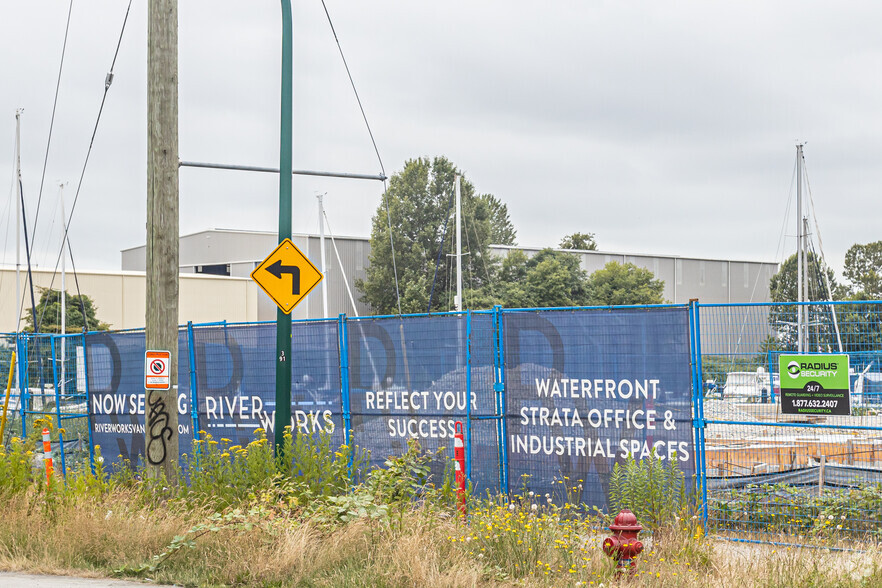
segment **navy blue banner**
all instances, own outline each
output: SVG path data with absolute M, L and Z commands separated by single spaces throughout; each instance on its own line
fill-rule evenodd
M 143 332 L 118 333 L 96 333 L 86 335 L 86 350 L 88 386 L 88 407 L 91 422 L 93 443 L 100 448 L 106 466 L 116 467 L 125 460 L 133 466 L 141 465 L 145 448 L 145 336 Z M 187 352 L 187 333 L 182 329 L 179 333 L 179 359 L 177 393 L 177 403 L 179 447 L 181 453 L 190 453 L 193 437 L 190 409 L 189 362 Z
M 194 432 L 204 430 L 217 440 L 226 439 L 229 445 L 246 445 L 256 438 L 256 429 L 263 429 L 267 437 L 273 438 L 275 410 L 275 325 L 225 326 L 194 327 L 192 344 L 195 363 L 191 369 L 187 330 L 180 331 L 178 380 L 179 446 L 181 454 L 191 454 Z M 89 401 L 94 443 L 100 447 L 106 463 L 114 466 L 125 460 L 136 466 L 141 462 L 145 447 L 144 420 L 144 363 L 145 341 L 143 332 L 103 333 L 87 335 Z M 292 357 L 285 360 L 292 370 L 291 406 L 291 427 L 307 434 L 330 433 L 332 444 L 344 444 L 337 321 L 297 322 L 292 327 Z M 196 421 L 191 408 L 191 379 L 196 381 Z
M 255 438 L 255 431 L 260 427 L 271 440 L 274 434 L 275 400 L 276 329 L 274 324 L 194 327 L 194 351 L 196 359 L 197 401 L 199 428 L 209 433 L 216 439 L 229 439 L 233 444 L 246 445 Z M 329 433 L 333 444 L 344 444 L 337 321 L 296 322 L 292 326 L 292 356 L 284 361 L 291 367 L 291 427 L 307 434 Z
M 508 476 L 513 491 L 522 483 L 532 491 L 561 501 L 566 486 L 584 503 L 605 509 L 612 466 L 632 455 L 639 460 L 655 454 L 662 462 L 676 461 L 688 481 L 695 472 L 692 422 L 689 317 L 687 308 L 658 308 L 575 311 L 504 311 L 504 322 Z
M 468 470 L 475 491 L 515 491 L 523 484 L 532 491 L 562 499 L 564 486 L 579 490 L 567 497 L 604 508 L 613 464 L 633 455 L 640 460 L 654 454 L 665 462 L 676 461 L 688 479 L 695 473 L 688 310 L 684 307 L 669 308 L 561 311 L 503 311 L 502 338 L 498 337 L 495 313 L 296 322 L 293 326 L 292 356 L 286 359 L 292 370 L 292 427 L 309 434 L 329 433 L 335 446 L 345 442 L 346 416 L 356 444 L 370 451 L 372 465 L 381 466 L 387 457 L 405 452 L 409 440 L 417 440 L 424 451 L 441 452 L 432 467 L 437 482 L 448 456 L 453 457 L 455 422 L 461 421 L 465 428 Z M 179 426 L 181 452 L 190 452 L 194 429 L 245 446 L 261 427 L 272 438 L 275 408 L 275 325 L 195 326 L 191 342 L 182 330 L 179 357 Z M 144 333 L 88 334 L 87 339 L 89 402 L 94 440 L 113 464 L 122 458 L 137 464 L 144 450 Z M 195 418 L 190 403 L 190 381 L 197 389 Z
M 354 319 L 348 321 L 350 398 L 355 443 L 370 450 L 372 465 L 382 465 L 387 456 L 403 454 L 410 439 L 417 440 L 424 451 L 435 452 L 444 447 L 444 455 L 453 456 L 455 424 L 458 420 L 465 425 L 472 482 L 476 489 L 499 489 L 499 459 L 496 426 L 481 420 L 496 414 L 493 387 L 493 341 L 492 314 L 472 314 L 470 318 L 466 315 L 446 315 L 402 318 Z M 444 459 L 438 459 L 431 470 L 436 478 L 443 473 Z

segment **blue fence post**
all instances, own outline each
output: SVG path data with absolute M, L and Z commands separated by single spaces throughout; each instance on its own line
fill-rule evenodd
M 348 447 L 351 443 L 350 435 L 351 431 L 350 383 L 349 376 L 348 337 L 348 326 L 346 314 L 340 312 L 337 323 L 338 331 L 339 363 L 341 383 L 341 400 L 343 413 L 344 431 L 344 441 Z M 350 466 L 354 455 L 354 449 L 350 448 Z
M 696 404 L 697 418 L 696 423 L 698 427 L 697 434 L 698 439 L 697 456 L 700 460 L 700 474 L 699 479 L 701 484 L 702 500 L 702 515 L 704 531 L 707 535 L 708 525 L 707 476 L 706 460 L 705 429 L 706 424 L 703 407 L 703 395 L 701 340 L 700 305 L 698 300 L 690 301 L 692 308 L 692 316 L 690 321 L 693 325 L 692 329 L 694 334 L 693 352 L 694 360 L 695 379 L 697 383 L 696 394 Z
M 187 325 L 188 343 L 189 378 L 190 386 L 191 417 L 193 430 L 194 441 L 200 440 L 200 428 L 198 408 L 198 384 L 196 366 L 195 343 L 193 325 L 193 321 L 188 321 Z M 194 442 L 194 452 L 198 460 L 200 449 L 200 444 Z
M 471 310 L 467 310 L 466 313 L 466 418 L 465 443 L 466 479 L 471 481 L 471 405 L 472 401 L 471 386 L 471 336 L 472 332 L 471 325 L 471 318 L 472 320 Z
M 20 422 L 22 430 L 22 436 L 24 439 L 27 435 L 25 418 L 26 420 L 27 386 L 28 380 L 27 376 L 28 366 L 28 360 L 27 353 L 28 349 L 26 336 L 17 334 L 18 359 L 19 371 L 19 404 Z
M 84 326 L 82 334 L 83 346 L 83 375 L 86 399 L 86 411 L 88 432 L 89 448 L 89 454 L 90 468 L 93 475 L 95 474 L 95 457 L 94 452 L 93 429 L 92 414 L 89 390 L 88 347 L 86 337 L 86 330 Z
M 62 477 L 66 479 L 66 463 L 64 449 L 64 444 L 60 405 L 61 401 L 61 397 L 59 389 L 58 368 L 58 364 L 56 352 L 56 335 L 50 336 L 50 350 L 52 361 L 53 383 L 55 395 L 55 399 L 56 425 L 58 430 L 59 450 L 61 462 Z M 44 398 L 44 409 L 45 407 L 45 396 Z M 64 383 L 60 382 L 63 388 Z
M 497 425 L 497 433 L 500 476 L 500 490 L 508 494 L 510 490 L 508 476 L 507 432 L 505 398 L 505 366 L 503 324 L 503 311 L 501 306 L 497 305 L 493 308 L 494 344 L 494 388 L 496 405 Z
M 697 331 L 695 323 L 695 311 L 694 300 L 690 300 L 688 304 L 689 320 L 690 358 L 691 365 L 693 430 L 693 434 L 696 469 L 696 473 L 695 490 L 697 494 L 700 491 L 702 483 L 701 474 L 701 457 L 699 432 L 702 425 L 698 407 L 698 398 L 703 392 L 702 387 L 701 370 L 697 360 L 696 345 Z

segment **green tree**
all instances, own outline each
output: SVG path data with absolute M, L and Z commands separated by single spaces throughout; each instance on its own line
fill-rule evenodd
M 622 264 L 615 262 L 610 262 L 602 269 L 595 271 L 590 277 L 588 283 L 588 305 L 614 305 L 659 304 L 663 302 L 662 294 L 664 287 L 664 281 L 654 279 L 654 273 L 630 263 Z
M 464 295 L 471 309 L 486 309 L 498 304 L 511 308 L 524 308 L 533 306 L 533 297 L 529 291 L 527 284 L 528 266 L 529 261 L 525 253 L 521 250 L 513 249 L 502 260 L 493 282 L 478 290 L 471 289 Z
M 488 216 L 490 235 L 489 233 L 490 244 L 501 245 L 514 245 L 516 242 L 516 231 L 510 219 L 507 206 L 491 194 L 482 194 L 477 196 L 486 207 Z
M 580 268 L 580 258 L 576 255 L 554 251 L 550 249 L 543 249 L 527 262 L 526 284 L 534 306 L 541 307 L 578 306 L 585 305 L 587 300 L 587 287 L 586 272 Z
M 855 300 L 873 300 L 882 299 L 882 240 L 866 244 L 855 244 L 851 246 L 846 254 L 843 273 L 844 277 L 850 284 L 850 297 Z
M 770 297 L 773 302 L 792 302 L 798 300 L 798 262 L 797 255 L 793 254 L 784 262 L 779 270 L 771 279 L 769 285 Z M 830 299 L 821 269 L 820 259 L 812 252 L 807 252 L 807 268 L 806 275 L 808 295 L 808 301 L 828 300 Z M 843 291 L 836 281 L 834 273 L 831 268 L 826 268 L 826 272 L 832 291 L 833 299 L 838 299 L 842 297 Z
M 810 327 L 806 332 L 806 348 L 815 351 L 832 350 L 837 341 L 830 305 L 808 305 L 808 323 Z M 768 321 L 780 343 L 780 350 L 798 348 L 797 317 L 797 304 L 780 304 L 770 308 Z M 769 286 L 771 301 L 779 303 L 791 303 L 798 300 L 798 262 L 797 255 L 793 254 L 782 265 L 778 272 L 771 278 Z M 831 296 L 827 289 L 827 284 L 823 274 L 821 260 L 812 252 L 808 252 L 807 256 L 805 276 L 808 294 L 808 302 L 830 300 Z M 837 284 L 834 273 L 830 268 L 825 268 L 826 277 L 829 282 L 833 300 L 838 300 L 844 297 L 845 289 Z
M 72 295 L 66 292 L 65 308 L 66 320 L 65 328 L 67 333 L 81 333 L 84 327 L 89 331 L 100 331 L 109 329 L 109 325 L 98 320 L 96 316 L 97 308 L 90 296 L 84 295 Z M 61 295 L 60 290 L 40 288 L 40 299 L 36 306 L 37 324 L 41 333 L 61 333 Z M 24 330 L 28 332 L 34 332 L 34 317 L 33 309 L 29 309 L 26 316 Z M 83 310 L 85 310 L 86 322 L 83 317 Z
M 587 250 L 597 250 L 597 246 L 594 233 L 585 233 L 578 232 L 564 236 L 560 243 L 560 248 L 564 249 Z
M 398 313 L 390 234 L 390 220 L 403 313 L 426 312 L 431 295 L 433 310 L 449 310 L 447 302 L 456 288 L 454 271 L 455 259 L 448 255 L 454 251 L 455 238 L 452 206 L 455 176 L 462 173 L 444 156 L 432 159 L 420 158 L 407 161 L 402 170 L 392 176 L 385 202 L 381 202 L 372 220 L 370 265 L 365 280 L 356 280 L 356 286 L 362 293 L 362 300 L 371 306 L 376 314 Z M 471 292 L 486 291 L 497 269 L 498 261 L 490 255 L 490 243 L 514 245 L 515 233 L 505 205 L 491 194 L 479 194 L 464 176 L 461 181 L 462 216 L 463 272 L 464 285 Z M 469 307 L 475 308 L 465 295 Z
M 478 291 L 470 291 L 467 297 L 471 308 L 488 308 L 496 304 L 509 308 L 553 307 L 580 306 L 586 305 L 587 295 L 587 275 L 580 267 L 580 259 L 576 255 L 547 248 L 528 258 L 524 252 L 519 250 L 511 250 L 502 261 L 493 281 Z

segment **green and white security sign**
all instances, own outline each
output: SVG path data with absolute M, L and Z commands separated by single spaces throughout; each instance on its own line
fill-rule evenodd
M 781 412 L 785 414 L 850 415 L 849 370 L 849 356 L 845 354 L 779 355 L 779 370 L 781 401 Z

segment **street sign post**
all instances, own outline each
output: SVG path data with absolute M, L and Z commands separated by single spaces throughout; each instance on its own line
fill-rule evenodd
M 282 19 L 281 92 L 280 132 L 280 159 L 278 237 L 281 245 L 285 240 L 290 240 L 292 229 L 292 178 L 293 136 L 293 18 L 291 0 L 281 0 Z M 277 457 L 284 441 L 284 429 L 291 423 L 291 366 L 287 359 L 291 356 L 292 340 L 292 325 L 290 316 L 280 308 L 277 310 L 276 331 L 276 349 L 277 357 L 275 375 L 275 392 L 276 408 L 274 416 L 274 451 Z
M 285 238 L 271 254 L 251 273 L 251 277 L 278 306 L 280 310 L 286 314 L 290 314 L 294 307 L 323 279 L 323 275 L 293 243 L 290 239 Z

